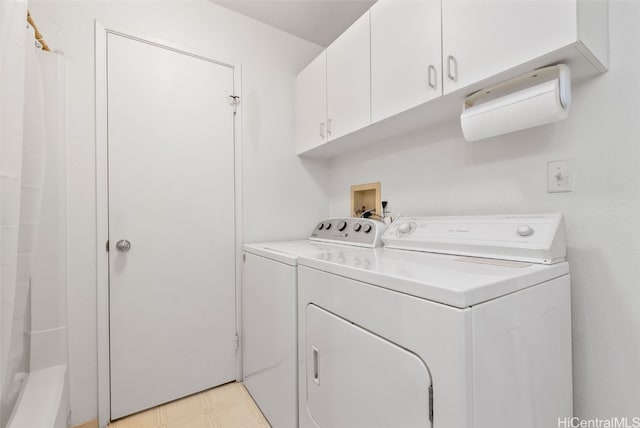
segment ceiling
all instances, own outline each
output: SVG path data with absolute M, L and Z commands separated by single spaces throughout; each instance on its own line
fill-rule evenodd
M 252 18 L 319 45 L 326 47 L 363 14 L 377 0 L 210 0 L 214 3 Z

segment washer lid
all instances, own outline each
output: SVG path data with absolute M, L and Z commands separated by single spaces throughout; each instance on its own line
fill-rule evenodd
M 382 237 L 385 247 L 446 254 L 452 254 L 549 264 L 565 261 L 566 255 L 565 229 L 562 214 L 516 215 L 492 215 L 472 216 L 416 217 L 398 218 L 387 230 Z
M 568 274 L 569 270 L 568 263 L 564 262 L 548 265 L 481 258 L 436 254 L 385 248 L 375 249 L 362 249 L 348 248 L 341 251 L 325 252 L 298 258 L 299 265 L 305 266 L 444 304 L 460 308 L 466 308 Z
M 296 241 L 283 241 L 262 243 L 246 244 L 243 245 L 243 251 L 274 260 L 283 263 L 296 266 L 298 257 L 303 255 L 312 256 L 316 254 L 332 251 L 334 249 L 345 249 L 343 245 L 321 243 L 308 240 L 298 240 Z

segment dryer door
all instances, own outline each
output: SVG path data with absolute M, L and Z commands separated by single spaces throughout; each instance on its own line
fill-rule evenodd
M 306 307 L 306 362 L 307 408 L 314 422 L 321 428 L 349 428 L 430 427 L 430 394 L 431 378 L 425 363 L 415 354 L 317 306 L 311 304 Z

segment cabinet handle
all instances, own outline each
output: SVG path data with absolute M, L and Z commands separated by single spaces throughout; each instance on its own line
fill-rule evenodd
M 436 89 L 437 85 L 437 81 L 436 80 L 437 76 L 437 72 L 435 67 L 434 65 L 430 65 L 428 69 L 428 83 L 431 88 Z
M 320 124 L 320 131 L 319 133 L 320 137 L 324 139 L 325 135 L 324 133 L 325 123 L 323 122 L 321 123 Z
M 312 346 L 313 356 L 313 380 L 316 384 L 320 385 L 319 378 L 319 349 L 314 346 Z
M 327 134 L 330 135 L 331 135 L 332 131 L 332 119 L 328 118 L 330 119 L 327 119 Z
M 457 60 L 451 55 L 450 54 L 447 58 L 447 74 L 449 79 L 453 81 L 457 80 L 457 70 L 458 72 Z

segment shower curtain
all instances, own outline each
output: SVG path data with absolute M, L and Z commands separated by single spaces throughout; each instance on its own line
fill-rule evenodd
M 29 343 L 24 339 L 29 337 L 30 305 L 29 293 L 32 259 L 38 231 L 44 172 L 45 146 L 42 76 L 34 45 L 32 30 L 26 29 L 27 0 L 1 0 L 0 5 L 0 269 L 0 427 L 4 427 L 16 403 L 22 382 L 29 368 Z

